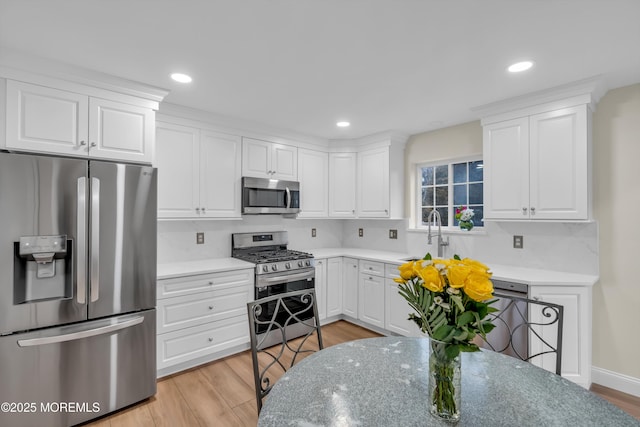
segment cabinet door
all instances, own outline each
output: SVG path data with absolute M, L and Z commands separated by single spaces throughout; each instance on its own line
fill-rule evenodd
M 158 217 L 163 218 L 184 218 L 197 217 L 196 209 L 199 205 L 199 129 L 165 123 L 158 122 L 156 126 L 156 166 L 158 170 Z
M 342 278 L 343 280 L 342 267 L 343 263 L 341 258 L 330 258 L 327 262 L 326 291 L 326 303 L 327 317 L 336 316 L 342 314 L 342 301 L 343 295 Z
M 385 300 L 384 277 L 360 273 L 358 296 L 358 312 L 360 320 L 369 324 L 380 328 L 384 328 L 385 322 Z
M 589 212 L 588 203 L 588 142 L 587 105 L 578 106 L 536 115 L 530 117 L 530 215 L 532 219 L 588 219 Z
M 398 284 L 391 279 L 387 278 L 385 286 L 385 329 L 404 336 L 420 336 L 420 331 L 416 324 L 412 321 L 408 320 L 409 313 L 414 311 L 408 304 L 406 300 L 398 293 Z
M 350 218 L 355 217 L 356 209 L 356 153 L 330 153 L 329 158 L 329 217 L 335 217 Z
M 389 147 L 382 148 L 364 151 L 357 154 L 358 188 L 358 193 L 357 213 L 358 217 L 389 218 Z
M 151 163 L 153 159 L 155 112 L 149 108 L 140 107 L 97 98 L 90 98 L 89 105 L 89 153 L 92 157 L 142 163 Z
M 531 298 L 562 305 L 563 310 L 562 376 L 587 388 L 591 385 L 591 366 L 592 300 L 590 287 L 553 285 L 555 286 L 530 286 L 530 292 Z M 532 359 L 532 363 L 555 373 L 555 365 L 553 356 L 546 359 L 544 355 L 541 360 Z M 546 327 L 539 332 L 543 339 L 554 340 L 557 329 Z M 531 353 L 537 353 L 543 349 L 538 340 L 532 340 Z M 541 314 L 531 315 L 531 321 L 543 323 L 544 319 Z
M 293 181 L 298 181 L 297 155 L 297 147 L 290 146 L 279 144 L 272 144 L 271 166 L 272 174 L 272 178 Z
M 232 218 L 239 218 L 241 214 L 240 198 L 241 194 L 241 138 L 237 136 L 222 134 L 209 131 L 202 131 L 200 138 L 200 213 L 201 217 Z
M 264 141 L 247 138 L 243 138 L 242 143 L 242 175 L 245 176 L 265 178 L 272 178 L 271 161 L 271 157 L 272 153 L 271 148 L 271 143 Z
M 322 259 L 316 259 L 315 274 L 315 288 L 317 303 L 318 313 L 320 320 L 324 320 L 327 316 L 327 273 L 326 260 Z
M 24 151 L 42 152 L 73 156 L 86 156 L 88 152 L 88 100 L 87 96 L 41 86 L 7 80 L 6 119 L 6 148 Z
M 350 258 L 343 258 L 343 278 L 342 282 L 343 290 L 343 313 L 346 315 L 356 319 L 358 318 L 358 260 Z
M 484 126 L 483 133 L 484 187 L 485 219 L 529 219 L 529 132 L 528 117 L 491 124 Z
M 300 199 L 301 207 L 301 211 L 298 215 L 299 217 L 318 218 L 328 217 L 328 153 L 304 149 L 298 149 L 298 173 L 301 191 Z

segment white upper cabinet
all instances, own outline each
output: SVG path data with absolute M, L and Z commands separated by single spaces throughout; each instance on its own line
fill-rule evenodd
M 298 175 L 300 183 L 301 194 L 300 196 L 301 210 L 298 217 L 319 218 L 328 216 L 328 190 L 329 180 L 328 153 L 305 149 L 298 149 Z
M 356 153 L 329 153 L 329 217 L 352 218 L 356 216 Z
M 158 170 L 158 218 L 187 218 L 200 216 L 196 210 L 200 205 L 199 152 L 200 148 L 199 139 L 199 129 L 167 123 L 157 122 L 156 127 L 156 166 Z
M 294 181 L 298 181 L 297 161 L 298 151 L 297 147 L 280 144 L 249 138 L 242 138 L 242 175 L 253 177 L 278 179 Z
M 158 197 L 158 217 L 163 218 L 240 218 L 240 198 L 241 138 L 237 136 L 169 123 L 158 122 L 156 132 L 157 145 L 156 164 L 159 170 Z
M 358 180 L 357 178 L 358 189 L 357 216 L 363 218 L 388 218 L 390 214 L 389 195 L 390 195 L 389 176 L 390 171 L 389 158 L 389 147 L 384 147 L 358 152 L 357 161 Z
M 589 182 L 590 144 L 590 111 L 588 105 L 584 104 L 508 120 L 484 124 L 484 195 L 486 219 L 569 220 L 587 220 L 590 216 L 590 186 Z
M 151 163 L 153 158 L 155 111 L 150 108 L 118 102 L 63 90 L 11 80 L 7 80 L 7 101 L 6 148 L 21 151 L 49 153 L 70 156 L 106 159 L 143 163 Z

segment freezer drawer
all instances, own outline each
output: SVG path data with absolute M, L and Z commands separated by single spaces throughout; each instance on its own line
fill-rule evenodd
M 0 371 L 2 375 L 2 383 L 0 387 L 0 402 L 7 402 L 0 413 L 0 425 L 5 427 L 50 426 L 70 426 L 95 418 L 152 396 L 156 390 L 156 357 L 155 353 L 156 317 L 155 309 L 141 312 L 66 326 L 0 337 Z

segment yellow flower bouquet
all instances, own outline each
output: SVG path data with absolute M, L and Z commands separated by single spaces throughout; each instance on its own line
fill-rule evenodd
M 421 260 L 411 261 L 399 266 L 400 277 L 395 279 L 399 286 L 399 293 L 404 297 L 415 312 L 409 314 L 409 319 L 413 321 L 431 338 L 430 374 L 429 385 L 431 410 L 433 414 L 450 421 L 458 421 L 459 415 L 460 352 L 472 352 L 480 349 L 472 340 L 477 336 L 485 337 L 494 327 L 487 315 L 498 310 L 492 307 L 493 285 L 491 281 L 491 272 L 487 266 L 475 260 L 455 256 L 450 259 L 432 259 L 429 253 Z

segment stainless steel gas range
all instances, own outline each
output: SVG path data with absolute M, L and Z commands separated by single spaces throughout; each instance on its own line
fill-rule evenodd
M 273 232 L 249 233 L 238 233 L 232 234 L 232 257 L 255 263 L 255 299 L 297 290 L 310 289 L 315 287 L 315 262 L 312 254 L 288 249 L 288 233 L 284 231 L 275 231 Z M 304 334 L 309 330 L 298 323 L 287 326 L 286 335 L 288 339 L 294 338 Z M 263 310 L 261 316 L 262 320 L 270 319 L 274 314 L 274 309 Z M 273 339 L 265 338 L 265 346 L 269 341 L 278 342 L 282 338 L 274 336 Z M 303 321 L 312 316 L 312 311 L 308 310 L 309 312 L 300 316 Z M 265 332 L 259 328 L 258 333 L 261 340 L 260 334 Z

